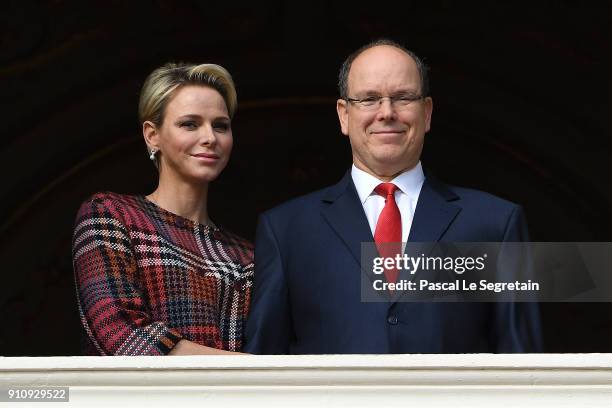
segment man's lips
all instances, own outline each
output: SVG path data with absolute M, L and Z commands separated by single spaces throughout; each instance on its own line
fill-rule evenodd
M 391 134 L 401 134 L 405 132 L 405 130 L 391 129 L 383 129 L 381 130 L 374 130 L 369 132 L 372 134 L 384 134 L 382 135 Z

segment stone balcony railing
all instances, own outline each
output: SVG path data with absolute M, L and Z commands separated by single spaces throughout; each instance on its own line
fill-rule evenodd
M 192 406 L 205 407 L 338 407 L 471 407 L 612 407 L 612 354 L 557 354 L 505 355 L 473 354 L 469 355 L 338 355 L 316 356 L 205 356 L 169 357 L 0 357 L 0 390 L 15 387 L 69 387 L 69 402 L 55 402 L 57 406 L 112 407 L 161 406 L 175 408 Z M 0 406 L 42 406 L 36 402 L 0 402 Z

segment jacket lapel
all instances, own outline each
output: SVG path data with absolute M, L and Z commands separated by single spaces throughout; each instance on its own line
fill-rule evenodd
M 459 198 L 443 184 L 430 177 L 427 177 L 421 190 L 417 204 L 411 229 L 408 240 L 410 242 L 438 242 L 460 211 L 460 207 L 451 202 Z
M 425 181 L 421 190 L 415 211 L 414 218 L 408 240 L 409 243 L 423 243 L 419 247 L 418 253 L 422 253 L 428 255 L 433 249 L 462 209 L 451 202 L 460 198 L 445 185 L 432 177 L 428 176 Z M 393 307 L 395 304 L 404 295 L 401 291 L 398 295 L 394 295 L 389 307 Z M 407 279 L 414 280 L 417 278 L 417 274 L 413 274 Z
M 373 242 L 373 237 L 364 211 L 353 183 L 350 171 L 348 171 L 340 182 L 331 188 L 323 198 L 323 208 L 321 212 L 322 216 L 344 243 L 359 265 L 361 265 L 361 242 Z
M 361 242 L 373 242 L 373 237 L 362 205 L 358 196 L 349 170 L 339 183 L 329 189 L 323 198 L 322 216 L 343 242 L 357 263 L 361 267 Z M 462 209 L 451 202 L 459 198 L 443 184 L 429 176 L 425 181 L 420 193 L 408 241 L 430 243 L 426 245 L 431 249 L 435 246 L 435 242 L 439 241 Z M 395 297 L 389 304 L 390 308 L 399 298 Z M 425 252 L 430 252 L 425 247 Z
M 322 200 L 324 204 L 321 214 L 334 231 L 342 240 L 358 263 L 361 264 L 361 242 L 373 242 L 373 237 L 365 213 L 361 204 L 351 177 L 349 170 L 340 182 L 329 189 Z M 452 203 L 459 198 L 443 184 L 429 175 L 425 181 L 419 196 L 411 229 L 408 240 L 410 242 L 438 242 L 460 211 L 460 207 Z

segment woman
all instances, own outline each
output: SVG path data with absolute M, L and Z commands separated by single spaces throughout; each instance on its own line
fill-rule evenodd
M 151 73 L 140 92 L 139 116 L 149 154 L 159 171 L 158 188 L 147 196 L 130 196 L 113 193 L 97 193 L 82 205 L 77 217 L 73 241 L 73 259 L 81 319 L 94 354 L 106 355 L 219 354 L 241 351 L 253 272 L 253 251 L 250 243 L 216 226 L 209 217 L 207 207 L 209 183 L 217 178 L 228 162 L 233 143 L 231 120 L 238 102 L 231 75 L 222 67 L 212 64 L 193 65 L 167 64 Z

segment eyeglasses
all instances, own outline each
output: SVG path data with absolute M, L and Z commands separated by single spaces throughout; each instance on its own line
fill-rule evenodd
M 382 104 L 383 99 L 388 98 L 392 106 L 397 109 L 401 109 L 406 108 L 413 102 L 424 99 L 425 95 L 401 94 L 385 96 L 376 95 L 378 96 L 369 96 L 361 99 L 351 98 L 344 98 L 349 102 L 365 110 L 377 110 Z

